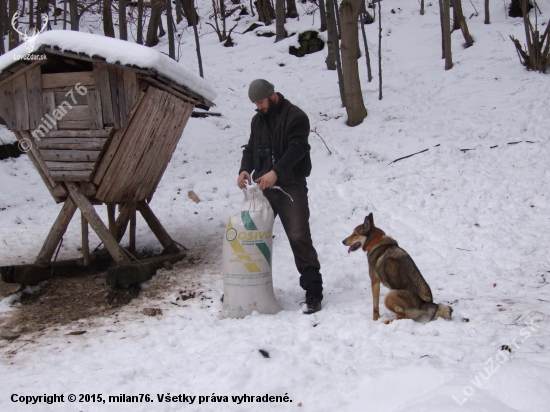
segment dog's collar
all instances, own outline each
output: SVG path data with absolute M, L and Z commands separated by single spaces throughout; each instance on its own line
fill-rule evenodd
M 376 237 L 371 243 L 366 246 L 365 251 L 367 252 L 377 243 L 385 236 L 383 235 L 379 235 L 381 236 Z

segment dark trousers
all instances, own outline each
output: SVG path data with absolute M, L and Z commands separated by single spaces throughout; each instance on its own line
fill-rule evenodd
M 297 269 L 300 274 L 300 285 L 306 292 L 306 297 L 318 297 L 322 300 L 322 277 L 320 273 L 320 266 L 317 253 L 312 243 L 309 222 L 310 210 L 309 212 L 306 178 L 301 179 L 296 179 L 293 183 L 280 187 L 284 191 L 274 188 L 265 189 L 263 193 L 270 203 L 275 215 L 280 217 L 281 222 L 289 240 L 294 257 Z

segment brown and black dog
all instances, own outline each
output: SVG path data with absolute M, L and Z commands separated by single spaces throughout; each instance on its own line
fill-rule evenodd
M 351 235 L 342 242 L 345 246 L 349 246 L 348 254 L 361 248 L 367 253 L 373 298 L 373 320 L 378 320 L 380 316 L 379 309 L 380 282 L 390 289 L 385 299 L 385 305 L 391 311 L 397 314 L 397 318 L 389 319 L 384 323 L 389 323 L 396 319 L 412 319 L 417 321 L 434 320 L 441 317 L 447 320 L 451 318 L 452 308 L 442 304 L 434 304 L 431 289 L 408 253 L 398 246 L 397 241 L 386 235 L 384 231 L 375 227 L 372 212 L 365 219 L 363 224 L 356 227 Z

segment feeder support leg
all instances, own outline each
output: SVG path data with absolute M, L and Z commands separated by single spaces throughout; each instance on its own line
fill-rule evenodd
M 97 214 L 89 199 L 81 193 L 79 186 L 73 182 L 65 182 L 71 198 L 76 204 L 83 214 L 85 218 L 101 240 L 115 261 L 117 265 L 131 264 L 124 251 Z
M 77 208 L 74 202 L 69 198 L 67 198 L 64 203 L 62 208 L 47 237 L 35 261 L 36 265 L 44 266 L 48 265 L 61 239 L 66 231 L 69 224 Z

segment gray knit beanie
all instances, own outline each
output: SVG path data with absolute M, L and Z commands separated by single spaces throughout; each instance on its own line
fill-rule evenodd
M 256 79 L 251 82 L 249 88 L 248 94 L 250 99 L 253 103 L 257 102 L 270 96 L 275 92 L 274 85 L 267 81 L 263 79 Z

